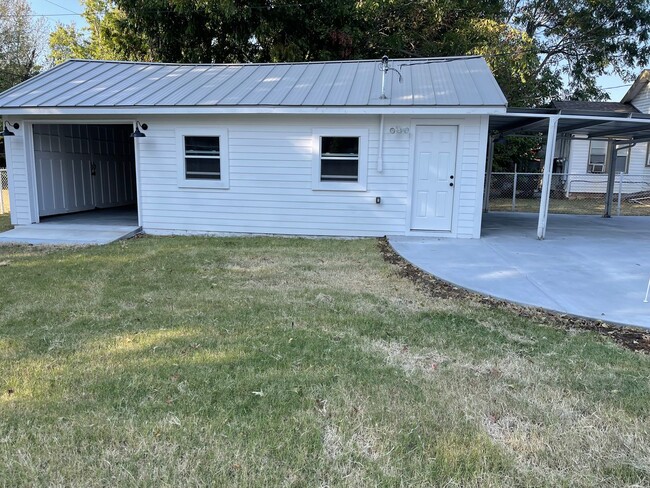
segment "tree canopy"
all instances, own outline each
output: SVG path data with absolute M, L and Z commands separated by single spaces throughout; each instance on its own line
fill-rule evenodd
M 27 0 L 1 0 L 0 5 L 0 92 L 28 79 L 40 70 L 39 62 L 43 60 L 47 36 L 46 26 L 43 20 L 36 20 L 33 16 Z M 0 168 L 5 166 L 4 140 L 0 135 Z
M 50 38 L 53 58 L 57 63 L 69 57 L 186 62 L 252 62 L 378 58 L 384 54 L 394 57 L 436 56 L 478 54 L 485 56 L 512 105 L 541 105 L 560 95 L 583 99 L 598 99 L 607 97 L 596 85 L 596 76 L 611 70 L 629 80 L 635 66 L 647 63 L 649 54 L 648 31 L 650 16 L 647 0 L 326 0 L 301 2 L 293 0 L 85 0 L 85 13 L 89 28 L 59 25 Z

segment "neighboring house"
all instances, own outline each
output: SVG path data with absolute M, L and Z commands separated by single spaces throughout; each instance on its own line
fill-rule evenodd
M 480 233 L 489 114 L 505 114 L 507 101 L 484 60 L 476 57 L 393 60 L 390 65 L 375 61 L 218 65 L 185 65 L 71 60 L 1 94 L 0 112 L 16 136 L 6 138 L 13 225 L 37 223 L 42 217 L 113 206 L 137 205 L 139 225 L 148 233 L 255 233 L 344 236 L 421 235 L 478 238 Z
M 568 196 L 579 194 L 606 193 L 608 165 L 607 157 L 608 146 L 613 143 L 604 138 L 595 138 L 590 140 L 579 134 L 566 134 L 557 142 L 555 156 L 562 162 L 554 171 L 566 174 L 560 183 Z M 598 116 L 598 115 L 650 113 L 650 98 L 645 81 L 643 89 L 633 92 L 634 86 L 628 92 L 621 102 L 556 101 L 552 103 L 553 108 L 570 112 Z M 650 191 L 650 163 L 647 143 L 640 142 L 632 146 L 620 145 L 616 155 L 616 173 L 622 173 L 626 192 Z M 620 182 L 620 176 L 616 176 L 616 182 Z M 648 77 L 644 74 L 639 79 Z

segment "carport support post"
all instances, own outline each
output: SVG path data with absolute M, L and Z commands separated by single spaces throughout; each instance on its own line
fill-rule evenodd
M 607 187 L 606 194 L 605 209 L 603 217 L 607 218 L 611 217 L 611 212 L 612 206 L 616 172 L 616 167 L 617 145 L 618 141 L 612 139 L 607 146 L 607 153 L 606 157 L 608 172 Z
M 537 236 L 541 241 L 545 237 L 548 214 L 554 157 L 559 117 L 557 116 L 550 116 L 549 121 L 545 157 L 540 206 L 538 224 Z

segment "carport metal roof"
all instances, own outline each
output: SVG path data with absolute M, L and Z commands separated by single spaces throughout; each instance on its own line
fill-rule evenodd
M 518 135 L 547 134 L 550 118 L 558 118 L 557 134 L 565 136 L 573 134 L 594 138 L 601 138 L 624 139 L 628 141 L 637 142 L 650 139 L 650 115 L 639 113 L 603 112 L 579 110 L 547 109 L 508 108 L 506 114 L 490 116 L 489 128 L 491 132 L 503 135 Z
M 576 135 L 589 140 L 600 139 L 611 139 L 614 143 L 609 145 L 607 157 L 609 162 L 605 212 L 604 217 L 609 217 L 613 199 L 615 176 L 615 164 L 611 164 L 616 156 L 615 147 L 633 145 L 637 143 L 650 141 L 650 115 L 632 112 L 626 113 L 610 111 L 605 112 L 585 110 L 509 108 L 505 114 L 490 116 L 489 129 L 491 133 L 488 160 L 488 174 L 491 170 L 494 139 L 498 137 L 512 135 L 546 135 L 546 148 L 555 148 L 558 137 L 571 137 Z M 554 150 L 546 150 L 537 235 L 540 240 L 545 237 L 550 195 Z M 490 190 L 486 187 L 485 194 Z

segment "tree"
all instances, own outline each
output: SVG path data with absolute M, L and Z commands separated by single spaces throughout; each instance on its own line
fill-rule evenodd
M 439 56 L 477 54 L 485 56 L 512 105 L 541 106 L 562 95 L 584 99 L 606 97 L 596 86 L 596 76 L 611 70 L 628 78 L 635 66 L 648 62 L 650 13 L 646 0 L 430 0 L 326 0 L 301 2 L 294 0 L 85 0 L 85 14 L 89 29 L 60 26 L 51 38 L 53 57 L 58 62 L 68 57 L 147 60 L 170 62 L 235 62 L 316 60 L 393 57 Z M 569 79 L 566 93 L 562 88 L 565 79 Z
M 37 20 L 33 17 L 27 0 L 1 0 L 0 5 L 0 91 L 3 91 L 37 74 L 40 69 L 39 65 L 43 58 L 46 35 L 46 26 L 43 20 Z M 4 140 L 0 135 L 0 168 L 5 166 Z
M 14 85 L 28 79 L 38 73 L 45 49 L 46 27 L 44 20 L 35 20 L 27 0 L 3 0 L 0 4 L 0 91 L 4 91 Z
M 558 77 L 568 76 L 567 96 L 578 99 L 607 99 L 608 95 L 597 87 L 596 77 L 611 70 L 626 79 L 631 79 L 636 66 L 647 64 L 649 55 L 650 11 L 647 0 L 508 0 L 506 22 L 523 32 L 534 41 L 534 50 L 540 59 L 538 74 L 548 70 Z
M 79 28 L 73 23 L 67 26 L 59 23 L 56 28 L 50 35 L 49 43 L 51 60 L 55 65 L 69 59 L 140 60 L 153 60 L 147 53 L 146 42 L 143 35 L 134 32 L 128 28 L 124 11 L 119 9 L 112 1 L 98 0 L 83 0 L 84 10 L 83 15 L 88 27 Z

